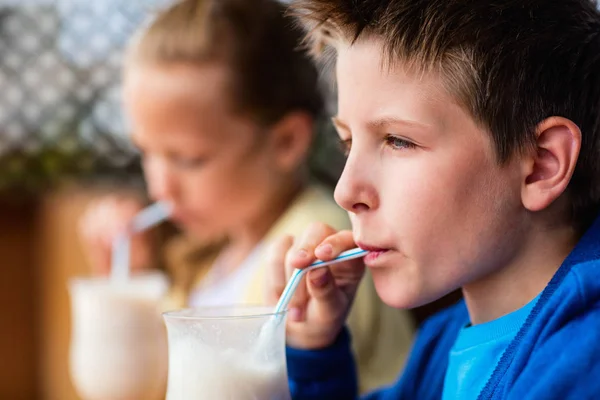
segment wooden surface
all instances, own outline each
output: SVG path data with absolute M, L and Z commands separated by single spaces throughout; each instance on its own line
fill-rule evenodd
M 78 400 L 70 380 L 68 363 L 70 332 L 70 306 L 67 285 L 69 279 L 76 276 L 85 275 L 87 271 L 76 233 L 77 219 L 94 193 L 72 189 L 47 195 L 40 203 L 38 221 L 39 233 L 36 254 L 40 255 L 39 259 L 40 283 L 40 381 L 45 400 Z
M 129 189 L 112 185 L 105 185 L 93 187 L 72 186 L 45 195 L 40 201 L 36 218 L 37 232 L 35 248 L 39 273 L 39 300 L 38 304 L 39 314 L 39 381 L 43 400 L 79 400 L 71 382 L 69 372 L 69 350 L 71 322 L 68 282 L 72 277 L 89 276 L 89 269 L 82 251 L 77 234 L 78 221 L 82 213 L 92 200 L 108 194 L 118 194 L 135 193 L 135 189 Z
M 0 399 L 15 400 L 32 400 L 40 398 L 38 385 L 36 355 L 38 348 L 36 339 L 38 312 L 36 305 L 38 293 L 36 286 L 37 267 L 34 262 L 32 248 L 35 232 L 35 205 L 30 202 L 8 202 L 0 201 L 0 267 L 3 275 L 0 281 L 0 315 L 2 319 L 0 333 Z

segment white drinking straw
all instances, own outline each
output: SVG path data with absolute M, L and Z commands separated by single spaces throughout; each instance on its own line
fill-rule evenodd
M 168 203 L 162 202 L 156 202 L 137 213 L 127 226 L 125 230 L 116 236 L 112 244 L 111 267 L 110 275 L 112 282 L 124 282 L 129 278 L 130 272 L 130 249 L 131 235 L 144 231 L 164 221 L 171 215 L 172 208 Z

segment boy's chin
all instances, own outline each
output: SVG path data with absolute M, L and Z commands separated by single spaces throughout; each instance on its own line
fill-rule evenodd
M 385 304 L 391 307 L 399 309 L 410 309 L 422 306 L 435 301 L 443 297 L 447 293 L 428 293 L 420 288 L 411 285 L 405 282 L 400 283 L 389 277 L 384 274 L 378 277 L 375 271 L 373 275 L 374 284 L 378 295 Z
M 410 290 L 407 290 L 406 285 L 398 285 L 394 284 L 393 280 L 383 278 L 377 279 L 373 273 L 375 286 L 378 295 L 385 304 L 391 307 L 401 309 L 407 309 L 417 307 L 417 299 L 410 294 Z

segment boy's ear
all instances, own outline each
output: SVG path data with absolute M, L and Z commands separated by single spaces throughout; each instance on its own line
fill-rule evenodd
M 274 160 L 278 167 L 287 172 L 297 169 L 306 159 L 313 139 L 314 119 L 307 112 L 292 112 L 285 116 L 271 127 L 270 143 L 271 147 L 274 151 Z
M 539 211 L 545 209 L 565 191 L 575 169 L 577 162 L 581 145 L 581 130 L 571 121 L 562 117 L 550 117 L 539 124 L 536 130 L 535 152 L 524 158 L 523 168 L 525 177 L 522 187 L 522 200 L 525 207 L 531 211 Z

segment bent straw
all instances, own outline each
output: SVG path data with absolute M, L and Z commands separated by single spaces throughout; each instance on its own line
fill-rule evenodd
M 354 248 L 356 249 L 349 250 L 342 253 L 333 259 L 328 261 L 324 261 L 318 260 L 307 267 L 303 269 L 295 269 L 286 286 L 275 308 L 274 314 L 279 316 L 282 311 L 286 310 L 303 276 L 309 271 L 341 262 L 363 257 L 369 252 L 359 248 Z
M 172 208 L 169 204 L 162 202 L 157 202 L 142 210 L 137 214 L 133 218 L 124 231 L 117 235 L 112 244 L 111 268 L 110 277 L 113 282 L 122 282 L 128 279 L 130 271 L 130 239 L 132 234 L 139 233 L 152 227 L 162 222 L 170 216 Z

